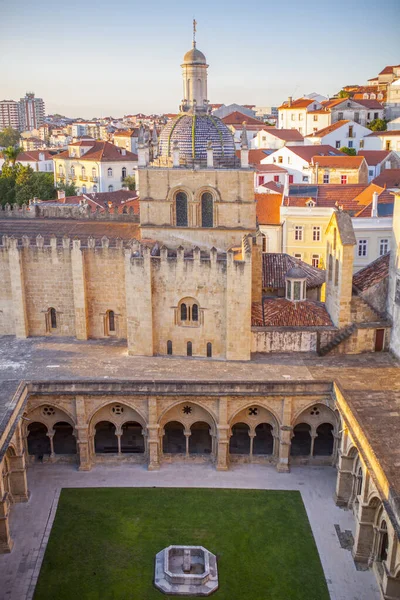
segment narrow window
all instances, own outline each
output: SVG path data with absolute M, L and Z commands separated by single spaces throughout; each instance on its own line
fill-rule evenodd
M 314 226 L 313 229 L 313 241 L 320 241 L 321 239 L 321 227 L 317 226 Z
M 388 253 L 389 251 L 389 239 L 381 239 L 380 242 L 380 256 L 382 256 Z
M 295 240 L 298 241 L 302 241 L 303 239 L 303 226 L 295 226 Z
M 187 319 L 187 307 L 185 303 L 184 303 L 182 304 L 181 305 L 181 321 L 186 321 Z
M 108 313 L 108 324 L 109 332 L 115 332 L 115 312 L 110 310 Z
M 188 341 L 190 342 L 187 342 L 187 356 L 192 356 L 192 342 Z
M 57 327 L 57 316 L 56 311 L 54 308 L 50 308 L 50 321 L 51 329 L 56 329 Z
M 328 260 L 328 280 L 331 281 L 332 281 L 333 260 L 333 259 L 331 254 L 330 253 Z
M 210 192 L 206 192 L 202 194 L 201 201 L 202 223 L 202 227 L 206 227 L 210 228 L 213 227 L 213 197 Z
M 113 187 L 114 186 L 110 185 L 108 187 L 108 192 L 113 192 Z
M 358 256 L 361 257 L 366 257 L 367 255 L 367 240 L 365 239 L 360 239 L 358 242 Z
M 169 340 L 167 342 L 167 353 L 168 355 L 172 355 L 172 342 L 173 341 Z
M 125 179 L 127 174 L 126 168 L 124 166 L 122 169 L 122 179 Z
M 337 232 L 336 228 L 334 228 L 333 237 L 333 250 L 336 250 L 337 236 Z
M 113 173 L 112 168 L 108 168 L 107 173 L 108 177 L 112 177 L 113 175 Z
M 185 192 L 178 192 L 176 195 L 176 226 L 181 227 L 188 227 L 188 203 L 187 196 Z
M 316 268 L 320 267 L 319 266 L 319 264 L 320 256 L 318 254 L 313 254 L 312 257 L 312 266 Z
M 207 344 L 207 357 L 212 357 L 212 345 L 209 341 Z
M 96 193 L 97 193 L 98 188 L 97 187 L 95 184 L 93 187 L 93 192 Z
M 334 282 L 335 286 L 337 286 L 339 281 L 339 261 L 340 260 L 336 259 L 335 264 L 335 275 Z
M 193 304 L 192 309 L 192 321 L 198 321 L 198 306 L 197 304 Z
M 325 172 L 323 175 L 323 183 L 325 184 L 329 184 L 330 176 L 329 172 Z
M 341 175 L 341 184 L 342 184 L 346 185 L 347 183 L 347 175 Z

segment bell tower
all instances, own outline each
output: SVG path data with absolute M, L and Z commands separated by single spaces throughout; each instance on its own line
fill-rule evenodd
M 208 66 L 206 62 L 206 58 L 202 52 L 197 49 L 196 44 L 196 27 L 197 23 L 193 19 L 193 36 L 192 49 L 186 53 L 182 64 L 183 86 L 183 100 L 180 108 L 183 113 L 206 113 L 208 110 L 207 87 L 207 70 Z

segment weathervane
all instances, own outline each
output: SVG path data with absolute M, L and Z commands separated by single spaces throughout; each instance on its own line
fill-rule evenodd
M 193 47 L 196 47 L 196 30 L 197 22 L 194 18 L 193 20 Z

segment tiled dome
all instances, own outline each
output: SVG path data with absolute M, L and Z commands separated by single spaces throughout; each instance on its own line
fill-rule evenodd
M 207 156 L 207 146 L 209 141 L 211 141 L 213 150 L 213 155 L 216 160 L 231 160 L 235 158 L 235 143 L 230 129 L 217 117 L 210 115 L 195 115 L 182 113 L 165 125 L 161 133 L 159 140 L 159 155 L 165 157 L 171 157 L 174 143 L 177 140 L 179 148 L 181 160 L 189 162 L 195 160 L 206 160 Z

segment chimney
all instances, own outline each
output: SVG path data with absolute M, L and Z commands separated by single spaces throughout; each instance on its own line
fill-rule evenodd
M 372 207 L 371 216 L 374 217 L 378 217 L 378 193 L 376 192 L 374 192 L 372 196 Z
M 122 148 L 121 151 L 122 156 L 126 156 L 126 149 L 124 148 Z
M 287 172 L 286 171 L 285 176 L 284 188 L 282 196 L 282 202 L 284 198 L 289 196 L 289 173 Z
M 173 167 L 179 167 L 180 165 L 180 159 L 179 146 L 177 141 L 176 140 L 173 144 L 173 148 L 172 152 L 173 156 Z
M 292 105 L 292 98 L 290 95 L 288 98 L 288 107 L 291 107 Z

